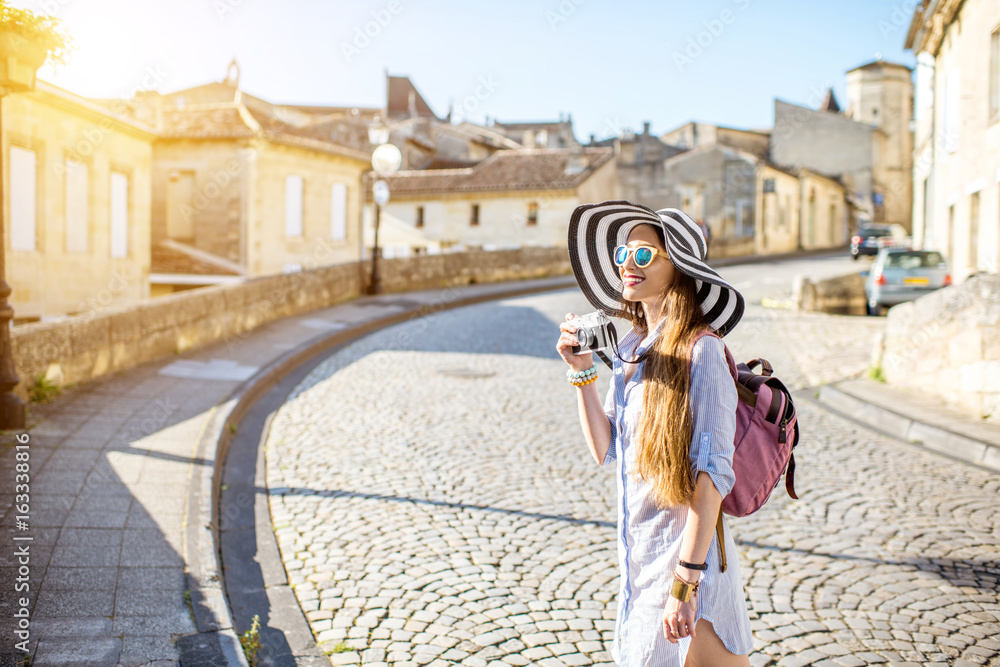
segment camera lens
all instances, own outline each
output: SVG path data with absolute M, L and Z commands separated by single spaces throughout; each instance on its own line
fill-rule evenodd
M 577 333 L 578 339 L 580 343 L 581 347 L 589 347 L 593 344 L 594 340 L 594 333 L 589 329 L 580 329 Z

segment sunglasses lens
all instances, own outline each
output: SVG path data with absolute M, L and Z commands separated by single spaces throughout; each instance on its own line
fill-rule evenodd
M 653 258 L 653 253 L 651 249 L 646 247 L 638 247 L 635 252 L 635 262 L 640 267 L 645 267 L 649 265 Z
M 628 249 L 624 246 L 618 246 L 615 251 L 614 256 L 614 261 L 616 265 L 620 265 L 624 264 L 627 259 L 628 253 Z

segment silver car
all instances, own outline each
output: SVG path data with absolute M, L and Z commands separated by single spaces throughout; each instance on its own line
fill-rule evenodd
M 880 249 L 868 273 L 865 285 L 867 301 L 867 312 L 871 315 L 882 315 L 884 309 L 900 303 L 914 300 L 932 291 L 951 284 L 951 278 L 946 261 L 940 252 L 929 250 L 916 250 L 900 247 L 887 247 Z

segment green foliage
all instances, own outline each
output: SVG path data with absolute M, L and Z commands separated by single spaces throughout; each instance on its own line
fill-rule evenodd
M 35 377 L 34 382 L 28 391 L 29 398 L 32 402 L 41 403 L 48 403 L 61 393 L 60 387 L 56 384 L 47 379 L 44 373 L 40 373 Z
M 887 381 L 884 375 L 881 365 L 869 368 L 867 376 L 871 379 L 881 383 L 886 383 Z
M 259 632 L 260 626 L 259 615 L 254 615 L 251 628 L 249 629 L 240 636 L 240 641 L 246 658 L 250 667 L 256 667 L 257 655 L 261 646 Z
M 331 649 L 332 653 L 341 653 L 348 652 L 352 650 L 345 641 L 341 641 L 335 645 Z
M 46 51 L 48 59 L 56 63 L 65 63 L 64 57 L 67 51 L 72 46 L 71 39 L 60 27 L 61 20 L 48 15 L 37 14 L 29 10 L 12 7 L 4 0 L 0 0 L 0 30 L 6 30 L 26 39 L 38 42 Z

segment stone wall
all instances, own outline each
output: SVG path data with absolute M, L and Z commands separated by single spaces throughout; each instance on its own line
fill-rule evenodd
M 371 267 L 367 262 L 336 265 L 288 274 L 261 277 L 238 284 L 204 287 L 60 320 L 29 324 L 12 329 L 13 357 L 21 381 L 16 390 L 23 398 L 39 373 L 59 385 L 84 382 L 164 357 L 214 343 L 238 340 L 253 329 L 274 319 L 304 313 L 358 297 L 363 291 Z M 402 292 L 465 284 L 495 282 L 571 273 L 566 248 L 526 248 L 508 251 L 460 253 L 381 261 L 380 270 L 384 292 Z
M 738 257 L 747 257 L 753 255 L 755 243 L 754 237 L 735 238 L 712 238 L 709 242 L 709 260 L 716 259 Z
M 866 315 L 866 301 L 864 289 L 864 278 L 858 272 L 842 276 L 813 282 L 809 278 L 802 276 L 794 283 L 792 301 L 796 309 L 846 315 Z
M 987 274 L 974 277 L 962 284 L 938 290 L 913 302 L 898 305 L 889 310 L 885 335 L 876 348 L 874 363 L 881 368 L 887 382 L 940 397 L 943 403 L 978 418 L 1000 422 L 1000 274 Z

